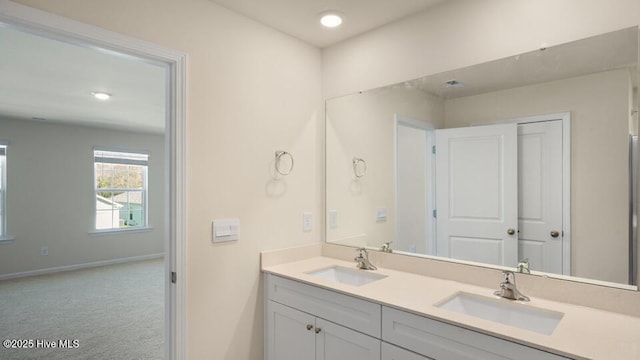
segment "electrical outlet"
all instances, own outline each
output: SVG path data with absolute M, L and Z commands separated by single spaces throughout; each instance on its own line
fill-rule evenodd
M 48 246 L 42 246 L 41 249 L 41 256 L 47 256 L 49 253 Z

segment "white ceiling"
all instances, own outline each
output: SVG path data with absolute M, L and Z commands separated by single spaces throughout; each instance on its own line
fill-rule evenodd
M 79 46 L 18 31 L 12 28 L 0 26 L 0 104 L 0 115 L 15 118 L 67 123 L 161 133 L 165 126 L 165 99 L 167 68 L 146 62 L 139 59 L 98 49 Z M 99 101 L 91 95 L 91 91 L 102 91 L 114 95 L 109 101 Z
M 209 0 L 240 14 L 255 20 L 321 48 L 328 46 L 410 15 L 420 12 L 446 0 Z M 320 14 L 329 10 L 334 10 L 340 12 L 343 18 L 343 23 L 339 28 L 328 29 L 321 26 L 319 22 Z

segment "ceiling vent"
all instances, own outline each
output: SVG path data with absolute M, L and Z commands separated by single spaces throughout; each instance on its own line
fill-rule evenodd
M 464 87 L 464 84 L 454 79 L 455 80 L 451 80 L 444 82 L 444 87 L 449 88 L 460 88 Z

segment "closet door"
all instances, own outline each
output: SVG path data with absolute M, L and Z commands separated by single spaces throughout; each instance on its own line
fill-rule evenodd
M 504 124 L 436 130 L 436 167 L 437 255 L 452 258 L 508 266 L 516 266 L 518 262 L 518 184 L 517 163 L 518 159 L 517 124 Z

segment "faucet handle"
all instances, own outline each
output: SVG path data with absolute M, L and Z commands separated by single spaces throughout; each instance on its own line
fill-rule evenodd
M 515 284 L 515 274 L 511 271 L 507 270 L 503 270 L 502 273 L 502 274 L 504 277 L 503 283 L 511 283 Z M 510 281 L 510 277 L 512 280 L 514 281 Z
M 520 260 L 517 266 L 517 271 L 520 273 L 525 273 L 530 274 L 529 261 L 529 260 L 527 257 L 526 259 Z

